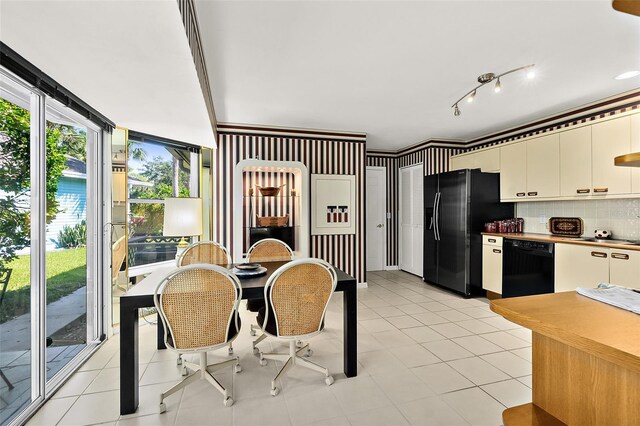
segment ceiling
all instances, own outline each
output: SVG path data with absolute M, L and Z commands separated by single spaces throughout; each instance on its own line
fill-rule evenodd
M 629 70 L 640 70 L 640 18 L 614 11 L 610 1 L 430 1 L 416 2 L 318 1 L 280 2 L 272 1 L 244 2 L 196 0 L 197 12 L 218 121 L 227 122 L 367 132 L 368 149 L 396 150 L 431 138 L 467 140 L 640 87 L 640 76 L 627 80 L 614 80 L 616 75 Z M 524 73 L 515 73 L 502 79 L 502 93 L 494 94 L 491 85 L 480 88 L 473 104 L 461 103 L 462 116 L 454 118 L 451 104 L 476 85 L 477 75 L 487 72 L 500 72 L 535 62 L 537 77 L 527 81 Z
M 214 137 L 183 26 L 175 0 L 135 1 L 70 1 L 60 0 L 38 1 L 14 1 L 0 0 L 0 39 L 6 44 L 119 126 L 158 136 L 204 146 L 214 146 Z

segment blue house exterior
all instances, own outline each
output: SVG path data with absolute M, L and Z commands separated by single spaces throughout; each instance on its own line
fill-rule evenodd
M 66 155 L 66 168 L 59 179 L 56 200 L 60 203 L 58 207 L 60 211 L 52 222 L 47 225 L 46 237 L 48 250 L 57 248 L 56 242 L 61 231 L 65 225 L 72 226 L 77 224 L 86 219 L 86 202 L 87 198 L 86 187 L 86 164 L 82 161 Z

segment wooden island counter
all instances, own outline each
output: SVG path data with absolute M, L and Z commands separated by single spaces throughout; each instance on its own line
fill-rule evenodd
M 640 425 L 640 315 L 635 314 L 585 297 L 573 292 L 557 293 L 495 300 L 491 300 L 491 310 L 509 320 L 532 330 L 532 360 L 533 374 L 532 403 L 510 408 L 503 412 L 504 425 Z

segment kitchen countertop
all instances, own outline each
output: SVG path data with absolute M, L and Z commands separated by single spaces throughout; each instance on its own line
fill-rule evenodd
M 506 238 L 522 240 L 537 241 L 556 243 L 562 243 L 592 246 L 614 248 L 624 250 L 631 250 L 640 251 L 640 245 L 617 243 L 605 242 L 587 241 L 580 238 L 556 236 L 555 235 L 531 233 L 501 233 L 483 232 L 482 235 L 495 236 Z
M 509 408 L 503 414 L 504 425 L 605 425 L 626 425 L 637 424 L 640 417 L 640 315 L 585 297 L 572 291 L 568 292 L 509 298 L 491 301 L 491 310 L 509 320 L 532 330 L 532 370 L 533 376 L 532 403 Z

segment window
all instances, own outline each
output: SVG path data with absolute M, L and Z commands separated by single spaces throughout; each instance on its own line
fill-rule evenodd
M 129 228 L 128 259 L 130 268 L 175 259 L 177 245 L 181 237 L 167 237 L 163 236 L 164 199 L 171 197 L 199 197 L 200 165 L 200 150 L 186 145 L 138 134 L 130 131 L 128 145 Z

